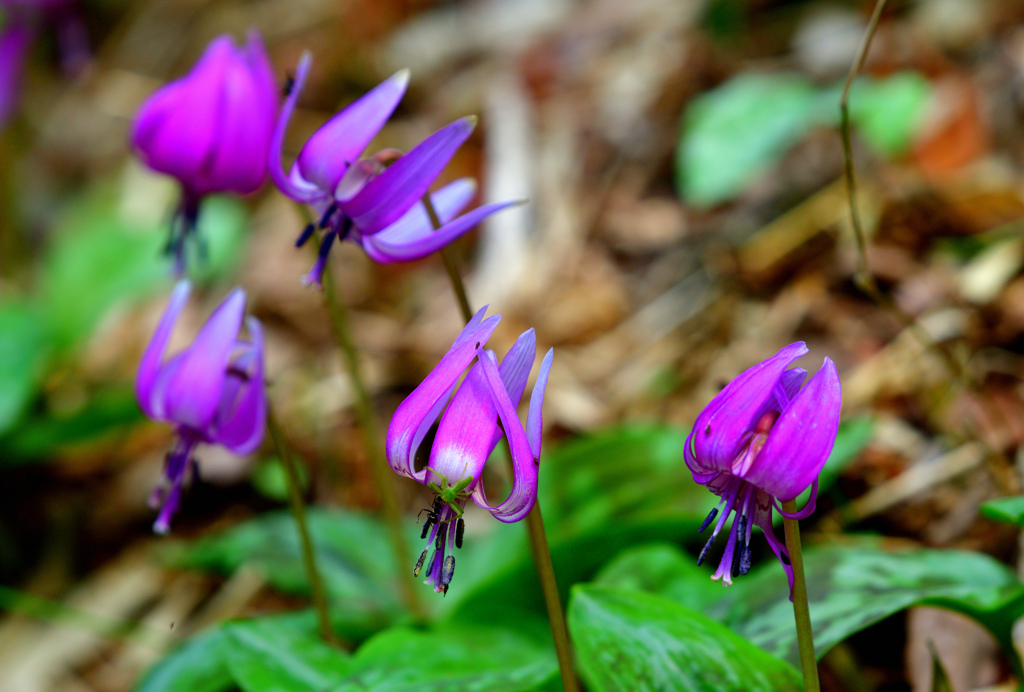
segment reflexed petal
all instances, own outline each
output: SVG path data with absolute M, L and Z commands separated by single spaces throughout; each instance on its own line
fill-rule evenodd
M 197 430 L 206 430 L 218 408 L 227 367 L 243 317 L 245 306 L 245 292 L 236 288 L 210 317 L 190 347 L 182 356 L 182 361 L 173 376 L 168 382 L 164 393 L 166 416 L 173 421 Z
M 783 373 L 791 363 L 808 352 L 803 342 L 797 342 L 782 349 L 774 356 L 746 370 L 730 382 L 708 405 L 694 423 L 693 438 L 695 453 L 690 471 L 704 473 L 730 470 L 739 446 L 755 423 Z
M 346 107 L 333 117 L 312 136 L 303 147 L 296 161 L 303 177 L 324 191 L 333 192 L 345 172 L 382 128 L 403 97 L 409 81 L 409 70 L 401 70 Z
M 395 245 L 403 244 L 420 238 L 435 231 L 422 203 L 416 203 L 401 218 L 375 235 L 376 237 Z M 476 182 L 470 178 L 463 178 L 445 186 L 436 192 L 431 193 L 431 199 L 442 224 L 446 224 L 455 218 L 469 203 L 476 193 Z
M 253 345 L 232 365 L 241 369 L 249 376 L 244 382 L 237 375 L 232 378 L 239 383 L 239 391 L 234 393 L 225 391 L 222 395 L 222 401 L 233 407 L 220 422 L 212 436 L 213 440 L 236 454 L 243 455 L 253 453 L 260 445 L 264 435 L 266 419 L 266 406 L 263 376 L 263 338 L 260 322 L 252 316 L 245 321 Z
M 486 351 L 481 354 L 480 363 L 508 441 L 513 465 L 513 477 L 512 488 L 508 497 L 496 506 L 488 506 L 482 492 L 473 494 L 474 503 L 490 511 L 500 521 L 511 523 L 522 519 L 530 512 L 536 501 L 538 478 L 538 465 L 532 453 L 529 442 L 501 380 L 496 361 L 492 352 Z
M 403 227 L 404 240 L 393 239 L 390 235 L 391 226 L 376 234 L 362 237 L 362 244 L 367 254 L 374 260 L 381 263 L 416 260 L 437 251 L 474 227 L 489 215 L 506 208 L 521 203 L 517 201 L 490 204 L 476 208 L 435 231 L 429 221 L 418 227 Z
M 272 137 L 268 155 L 268 169 L 272 180 L 283 193 L 295 201 L 311 204 L 331 199 L 328 191 L 319 189 L 316 185 L 303 179 L 296 165 L 292 167 L 291 174 L 285 174 L 281 159 L 283 154 L 284 140 L 288 124 L 310 69 L 312 57 L 308 50 L 303 55 L 297 68 L 293 85 L 282 106 Z
M 160 371 L 161 362 L 175 323 L 190 294 L 191 286 L 187 280 L 178 281 L 173 291 L 168 305 L 141 359 L 136 380 L 136 398 L 143 412 L 150 418 L 158 418 L 163 417 L 157 413 L 162 407 L 153 403 L 153 386 Z
M 388 428 L 386 445 L 389 464 L 397 473 L 415 478 L 414 460 L 416 449 L 443 406 L 462 374 L 477 355 L 500 321 L 500 314 L 483 319 L 485 308 L 479 311 L 458 336 L 450 349 L 436 366 L 407 398 L 399 405 Z
M 542 411 L 543 401 L 548 379 L 549 372 L 553 362 L 553 349 L 549 349 L 544 358 L 531 397 L 527 421 L 526 432 L 529 444 L 535 459 L 539 461 L 540 456 L 543 427 L 543 416 Z
M 531 328 L 522 333 L 506 354 L 499 366 L 499 373 L 514 408 L 518 406 L 524 392 L 535 357 L 536 347 L 535 329 Z
M 786 573 L 789 585 L 791 602 L 794 584 L 794 575 L 788 550 L 783 542 L 778 539 L 774 533 L 772 524 L 771 505 L 763 492 L 759 492 L 757 498 L 758 509 L 754 514 L 754 523 L 760 527 L 771 549 L 782 565 Z M 763 503 L 767 503 L 767 509 L 763 508 Z
M 434 133 L 368 183 L 362 190 L 351 199 L 343 202 L 342 209 L 352 220 L 357 230 L 366 235 L 379 232 L 399 219 L 425 194 L 431 184 L 475 127 L 476 119 L 471 116 L 456 121 Z
M 830 359 L 825 358 L 821 369 L 796 396 L 774 425 L 764 446 L 743 478 L 783 502 L 794 499 L 818 476 L 830 453 L 836 437 L 840 418 L 841 392 L 837 370 Z

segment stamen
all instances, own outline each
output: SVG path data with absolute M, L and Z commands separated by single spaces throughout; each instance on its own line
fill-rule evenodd
M 453 555 L 449 555 L 444 560 L 441 573 L 440 585 L 445 596 L 447 592 L 454 573 L 455 559 Z
M 447 531 L 443 531 L 439 529 L 437 532 L 437 536 L 435 540 L 435 550 L 442 554 L 444 553 L 445 543 L 446 543 Z
M 425 539 L 433 523 L 434 519 L 434 515 L 428 515 L 428 518 L 425 523 L 422 530 L 421 535 L 421 540 Z
M 319 220 L 318 227 L 322 229 L 327 227 L 330 222 L 331 218 L 337 210 L 337 204 L 331 204 L 325 211 Z
M 717 534 L 713 534 L 706 543 L 700 554 L 698 558 L 697 565 L 700 566 L 704 562 L 711 547 L 717 537 Z
M 339 241 L 344 240 L 351 231 L 353 227 L 353 221 L 345 215 L 338 224 L 337 231 Z
M 305 227 L 295 242 L 295 248 L 301 248 L 306 243 L 315 231 L 315 225 L 312 223 L 308 223 Z
M 461 517 L 457 520 L 455 538 L 455 547 L 461 549 L 463 541 L 464 531 L 465 526 L 464 521 Z
M 427 550 L 423 550 L 420 556 L 415 565 L 413 573 L 413 577 L 418 577 L 421 570 L 425 561 L 428 552 Z
M 730 576 L 734 576 L 740 573 L 743 551 L 743 544 L 746 531 L 747 519 L 745 515 L 740 514 L 735 521 L 734 529 L 736 533 L 736 538 L 740 544 L 739 549 L 734 552 L 732 562 L 730 568 Z
M 717 515 L 719 510 L 716 506 L 711 511 L 706 518 L 700 527 L 698 532 L 703 532 L 714 520 Z

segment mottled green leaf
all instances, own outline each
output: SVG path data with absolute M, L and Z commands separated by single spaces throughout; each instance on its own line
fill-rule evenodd
M 223 631 L 218 628 L 206 632 L 192 638 L 173 650 L 147 672 L 133 692 L 224 692 L 232 687 L 232 680 L 226 660 L 228 642 Z
M 582 675 L 592 692 L 644 691 L 717 692 L 778 692 L 801 689 L 798 673 L 790 665 L 771 656 L 707 617 L 665 598 L 635 591 L 588 585 L 574 587 L 568 611 L 569 625 Z
M 348 655 L 326 644 L 317 636 L 315 615 L 310 611 L 302 613 L 260 618 L 229 623 L 224 626 L 227 643 L 227 663 L 233 679 L 244 692 L 291 692 L 297 690 L 322 690 L 338 683 L 350 672 L 352 666 Z
M 333 688 L 333 692 L 351 692 L 369 690 L 377 692 L 525 692 L 536 690 L 550 690 L 557 675 L 557 664 L 553 648 L 543 622 L 534 621 L 515 631 L 472 625 L 453 623 L 432 631 L 419 631 L 403 627 L 389 629 L 373 637 L 357 651 L 352 660 L 354 671 L 348 680 Z
M 695 558 L 682 552 L 674 545 L 656 543 L 637 547 L 624 551 L 604 567 L 594 579 L 594 584 L 622 589 L 630 589 L 659 595 L 697 611 L 704 612 L 727 597 L 726 589 L 710 579 L 712 572 L 707 566 L 697 566 Z

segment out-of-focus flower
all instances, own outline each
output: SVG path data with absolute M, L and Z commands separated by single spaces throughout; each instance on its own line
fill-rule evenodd
M 794 520 L 807 517 L 814 510 L 817 490 L 817 478 L 832 449 L 837 434 L 841 404 L 840 383 L 835 365 L 826 357 L 821 368 L 801 390 L 806 370 L 787 367 L 809 351 L 801 341 L 783 348 L 776 355 L 741 373 L 714 398 L 698 417 L 686 443 L 684 458 L 695 480 L 721 497 L 719 504 L 709 515 L 699 530 L 704 531 L 722 510 L 711 536 L 700 555 L 698 564 L 702 563 L 731 513 L 735 512 L 723 558 L 712 578 L 730 586 L 735 575 L 749 571 L 751 527 L 759 526 L 786 571 L 792 591 L 793 573 L 786 546 L 775 537 L 772 528 L 772 506 Z M 793 500 L 810 485 L 814 487 L 805 509 L 791 515 L 776 504 Z
M 245 320 L 249 340 L 239 339 L 245 308 L 245 293 L 239 288 L 234 290 L 209 318 L 189 348 L 165 360 L 164 353 L 175 323 L 189 296 L 191 284 L 182 280 L 174 289 L 170 302 L 141 360 L 136 379 L 136 396 L 142 410 L 150 418 L 166 422 L 174 427 L 178 437 L 165 462 L 164 477 L 150 497 L 151 507 L 162 507 L 153 528 L 158 533 L 166 533 L 179 504 L 185 476 L 195 476 L 198 470 L 193 454 L 198 443 L 220 444 L 237 455 L 250 454 L 258 448 L 264 435 L 266 414 L 263 374 L 263 341 L 260 322 L 251 316 Z
M 543 359 L 531 399 L 525 431 L 515 411 L 523 393 L 535 358 L 535 336 L 532 328 L 521 335 L 499 365 L 493 351 L 482 348 L 500 320 L 500 314 L 484 319 L 485 307 L 474 316 L 436 367 L 396 410 L 387 433 L 387 457 L 393 470 L 429 486 L 437 494 L 420 537 L 428 541 L 413 571 L 416 577 L 426 565 L 428 585 L 432 583 L 436 592 L 447 592 L 454 570 L 453 548 L 461 547 L 464 507 L 469 498 L 504 523 L 524 519 L 536 502 L 543 421 L 541 407 L 554 352 L 550 349 Z M 503 432 L 508 440 L 513 466 L 512 488 L 507 498 L 494 506 L 487 501 L 480 478 L 485 464 Z M 416 472 L 414 464 L 417 449 L 450 398 L 450 402 L 440 419 L 426 468 Z M 456 391 L 458 380 L 474 360 L 478 360 Z
M 308 53 L 301 60 L 282 109 L 271 148 L 270 174 L 278 188 L 293 200 L 313 206 L 320 222 L 306 226 L 295 245 L 302 246 L 318 227 L 324 230 L 317 261 L 304 282 L 320 285 L 326 259 L 335 240 L 350 239 L 361 244 L 372 259 L 384 263 L 418 259 L 436 251 L 480 222 L 483 218 L 517 202 L 487 204 L 458 217 L 475 193 L 474 183 L 468 179 L 457 180 L 430 196 L 441 225 L 436 231 L 421 201 L 435 179 L 475 127 L 475 117 L 462 118 L 439 130 L 405 154 L 388 149 L 368 158 L 358 158 L 390 117 L 407 89 L 409 71 L 401 70 L 334 116 L 306 142 L 287 175 L 280 160 L 286 128 L 310 69 L 311 57 Z
M 17 23 L 10 23 L 0 31 L 0 127 L 4 124 L 12 112 L 17 101 L 20 85 L 20 78 L 31 37 L 28 29 Z
M 179 275 L 183 269 L 185 242 L 195 231 L 201 198 L 209 193 L 226 192 L 248 194 L 257 190 L 266 179 L 268 154 L 278 105 L 277 85 L 260 35 L 252 32 L 245 47 L 237 48 L 229 36 L 220 36 L 212 42 L 188 75 L 165 86 L 151 96 L 140 109 L 135 120 L 132 143 L 144 163 L 154 170 L 175 177 L 182 185 L 182 200 L 173 222 L 168 250 L 175 254 Z

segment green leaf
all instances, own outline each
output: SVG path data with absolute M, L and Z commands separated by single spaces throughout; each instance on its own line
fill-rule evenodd
M 389 629 L 372 638 L 358 650 L 352 660 L 355 671 L 348 680 L 334 688 L 332 692 L 351 692 L 369 690 L 376 692 L 447 692 L 451 690 L 466 692 L 524 692 L 551 688 L 551 683 L 557 675 L 557 663 L 545 623 L 535 620 L 514 631 L 481 626 L 452 623 L 433 631 L 419 631 L 403 627 Z
M 706 612 L 714 605 L 727 598 L 726 589 L 710 579 L 711 571 L 706 567 L 697 567 L 695 558 L 682 552 L 673 545 L 661 543 L 640 546 L 624 551 L 606 565 L 594 579 L 594 584 L 621 589 L 630 589 L 658 595 L 700 612 Z
M 43 328 L 38 319 L 38 310 L 22 302 L 5 302 L 0 305 L 0 434 L 6 432 L 21 418 L 36 392 L 47 354 L 47 348 Z
M 875 541 L 861 539 L 848 545 L 831 545 L 807 549 L 804 553 L 810 611 L 817 655 L 821 657 L 834 645 L 866 627 L 906 608 L 919 604 L 939 605 L 971 616 L 998 634 L 1008 605 L 1019 608 L 1023 587 L 1019 584 L 1011 570 L 989 556 L 966 551 L 915 549 L 885 549 Z M 776 656 L 794 662 L 799 661 L 787 584 L 782 567 L 772 562 L 737 580 L 729 593 L 729 600 L 712 607 L 712 613 L 739 633 Z
M 883 79 L 864 79 L 856 81 L 849 96 L 850 118 L 859 135 L 880 154 L 891 157 L 897 156 L 908 150 L 923 118 L 927 104 L 932 95 L 931 83 L 918 72 L 900 72 Z
M 244 692 L 291 692 L 295 690 L 321 690 L 337 684 L 345 678 L 352 666 L 348 655 L 326 644 L 318 637 L 315 614 L 311 611 L 301 613 L 274 616 L 229 623 L 223 627 L 227 640 L 227 663 L 233 679 Z
M 1024 495 L 1011 497 L 1001 498 L 983 503 L 981 507 L 981 514 L 987 518 L 997 521 L 1013 524 L 1020 526 L 1024 526 Z
M 798 142 L 812 126 L 833 121 L 838 114 L 836 102 L 827 108 L 810 81 L 802 76 L 789 73 L 742 73 L 720 86 L 695 98 L 684 115 L 682 132 L 676 155 L 676 181 L 681 197 L 696 207 L 708 207 L 729 200 L 759 176 L 768 171 L 791 146 Z
M 333 625 L 348 639 L 358 640 L 387 625 L 403 612 L 399 597 L 398 571 L 385 526 L 370 517 L 355 513 L 312 508 L 308 514 L 308 521 L 318 558 L 318 562 L 332 606 Z M 256 565 L 272 584 L 283 591 L 308 595 L 308 583 L 300 553 L 296 526 L 288 512 L 274 512 L 235 527 L 219 535 L 202 540 L 180 553 L 170 555 L 172 561 L 181 566 L 230 573 L 245 563 Z M 408 565 L 401 568 L 410 570 L 415 558 L 410 556 Z
M 769 655 L 709 618 L 665 598 L 634 591 L 588 585 L 574 587 L 568 610 L 568 621 L 581 671 L 589 689 L 595 692 L 643 691 L 720 692 L 732 690 L 741 692 L 800 690 L 799 674 L 791 666 Z
M 251 483 L 258 492 L 265 497 L 282 502 L 287 501 L 289 492 L 289 483 L 287 475 L 280 461 L 277 457 L 261 460 L 254 469 L 251 475 Z M 300 486 L 304 491 L 308 486 L 308 473 L 306 465 L 302 461 L 297 459 L 296 467 L 299 477 Z
M 232 272 L 238 265 L 247 238 L 248 222 L 247 209 L 241 201 L 234 197 L 222 195 L 213 195 L 204 199 L 201 205 L 197 233 L 206 256 L 190 257 L 188 274 L 200 282 L 208 282 Z
M 149 670 L 135 688 L 133 692 L 224 692 L 232 687 L 232 679 L 226 662 L 227 638 L 220 628 L 205 632 L 190 639 L 175 649 Z

